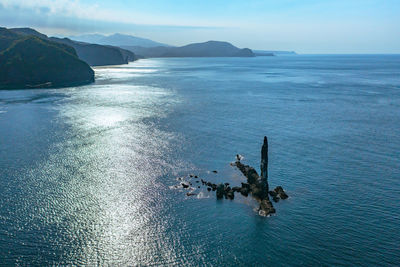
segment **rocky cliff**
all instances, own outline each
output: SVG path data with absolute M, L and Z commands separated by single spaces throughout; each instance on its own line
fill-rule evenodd
M 75 41 L 65 38 L 49 37 L 30 28 L 13 28 L 12 31 L 16 33 L 31 36 L 35 36 L 42 39 L 47 40 L 58 43 L 67 45 L 74 48 L 79 58 L 87 63 L 92 66 L 115 65 L 126 64 L 132 61 L 137 60 L 135 54 L 131 51 L 118 47 L 107 45 L 92 44 L 88 43 Z
M 0 89 L 16 89 L 29 88 L 52 87 L 70 86 L 90 83 L 94 81 L 94 73 L 87 63 L 79 59 L 75 51 L 72 47 L 62 44 L 57 43 L 32 35 L 20 34 L 4 28 L 0 28 Z

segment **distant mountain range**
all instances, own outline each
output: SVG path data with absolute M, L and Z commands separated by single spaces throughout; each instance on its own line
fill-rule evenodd
M 205 56 L 214 57 L 237 56 L 236 52 L 232 52 L 233 50 L 231 46 L 225 45 L 230 43 L 213 41 L 197 44 L 191 44 L 181 47 L 176 47 L 163 43 L 157 42 L 152 40 L 124 34 L 117 33 L 108 36 L 99 34 L 90 34 L 68 37 L 71 39 L 77 41 L 96 44 L 118 46 L 134 52 L 137 56 L 148 57 L 194 57 Z M 296 55 L 296 53 L 292 51 L 282 51 L 260 50 L 252 50 L 255 56 Z M 252 56 L 248 53 L 239 54 L 239 56 Z M 221 48 L 222 53 L 217 51 L 217 50 Z M 231 51 L 222 51 L 225 48 Z M 201 51 L 198 49 L 204 49 Z
M 50 40 L 39 33 L 32 35 L 4 28 L 0 28 L 0 89 L 30 88 L 49 87 L 71 86 L 89 83 L 94 81 L 94 73 L 87 63 L 79 59 L 74 49 L 67 45 L 58 43 Z
M 103 45 L 122 46 L 133 46 L 150 47 L 165 46 L 169 46 L 169 45 L 153 41 L 152 40 L 138 37 L 116 33 L 112 35 L 107 36 L 99 34 L 91 34 L 76 36 L 71 36 L 70 39 L 77 41 Z
M 105 45 L 109 45 L 118 46 L 135 53 L 136 55 L 149 58 L 154 57 L 253 57 L 254 55 L 252 51 L 248 48 L 240 49 L 227 42 L 214 41 L 210 41 L 202 43 L 196 43 L 187 45 L 180 47 L 176 47 L 146 39 L 138 37 L 116 33 L 112 35 L 108 36 L 97 34 L 92 34 L 77 36 L 71 36 L 70 38 L 76 41 L 80 41 Z
M 209 42 L 191 44 L 179 47 L 168 47 L 164 46 L 152 47 L 128 46 L 121 46 L 124 48 L 133 52 L 138 55 L 146 57 L 255 57 L 254 53 L 250 49 L 246 48 L 240 49 L 227 42 L 213 41 L 207 41 Z

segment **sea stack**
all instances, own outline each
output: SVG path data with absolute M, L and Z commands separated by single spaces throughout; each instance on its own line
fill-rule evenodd
M 268 192 L 269 188 L 268 183 L 268 140 L 266 136 L 264 138 L 263 145 L 261 151 L 261 162 L 260 166 L 261 174 L 261 180 L 262 192 L 268 196 Z
M 258 211 L 260 215 L 267 216 L 276 212 L 271 201 L 270 202 L 269 196 L 271 196 L 273 201 L 277 202 L 281 199 L 287 199 L 288 196 L 281 186 L 277 186 L 273 191 L 269 191 L 268 176 L 268 140 L 265 135 L 261 149 L 260 176 L 257 172 L 256 169 L 248 165 L 244 164 L 240 161 L 244 158 L 237 153 L 235 163 L 231 163 L 231 166 L 236 166 L 247 179 L 247 183 L 242 182 L 242 186 L 238 186 L 230 187 L 230 183 L 222 183 L 216 184 L 200 179 L 202 185 L 206 185 L 208 191 L 216 191 L 216 195 L 217 199 L 229 199 L 233 200 L 235 198 L 234 193 L 237 192 L 246 197 L 250 194 L 259 203 L 259 207 Z M 190 188 L 191 183 L 185 182 L 180 184 L 185 188 Z M 189 175 L 190 178 L 199 178 L 195 175 Z M 199 183 L 199 180 L 195 181 Z
M 275 209 L 269 199 L 268 190 L 269 186 L 268 185 L 268 142 L 267 137 L 264 137 L 264 142 L 261 151 L 261 178 L 255 169 L 248 165 L 244 165 L 238 158 L 234 164 L 238 168 L 247 179 L 250 189 L 252 195 L 260 204 L 259 210 L 260 214 L 265 215 L 265 216 L 270 214 L 275 213 Z

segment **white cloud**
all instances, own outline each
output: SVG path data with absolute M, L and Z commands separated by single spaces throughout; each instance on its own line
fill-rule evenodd
M 30 9 L 38 13 L 47 13 L 55 15 L 75 16 L 80 18 L 87 17 L 99 6 L 95 5 L 87 5 L 83 4 L 78 0 L 58 0 L 54 1 L 50 0 L 0 0 L 0 2 L 3 6 L 3 7 L 16 10 L 17 9 Z
M 112 10 L 102 7 L 101 4 L 90 4 L 84 3 L 79 0 L 0 0 L 0 4 L 6 9 L 10 9 L 14 12 L 23 11 L 21 10 L 29 11 L 46 16 L 61 16 L 87 20 L 91 20 L 105 22 L 132 24 L 159 25 L 178 26 L 185 26 L 194 27 L 198 26 L 209 27 L 224 27 L 231 26 L 222 21 L 196 20 L 192 18 L 190 20 L 186 20 L 172 16 L 162 16 L 151 14 L 146 14 L 142 12 L 135 12 L 130 9 L 126 10 Z

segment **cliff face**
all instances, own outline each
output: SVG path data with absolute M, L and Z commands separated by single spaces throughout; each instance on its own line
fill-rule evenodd
M 76 52 L 79 58 L 87 63 L 92 66 L 113 65 L 127 64 L 131 61 L 136 60 L 135 54 L 131 51 L 130 51 L 117 47 L 106 45 L 93 44 L 75 41 L 71 40 L 67 38 L 59 38 L 53 37 L 49 38 L 45 35 L 40 33 L 33 29 L 27 28 L 14 28 L 10 30 L 15 33 L 24 35 L 29 36 L 35 36 L 42 39 L 66 45 L 72 47 Z
M 127 63 L 130 62 L 137 60 L 137 58 L 135 54 L 131 51 L 124 49 L 123 49 L 119 47 L 114 47 L 117 48 L 119 50 L 123 58 Z
M 53 37 L 49 40 L 60 43 L 66 44 L 72 47 L 76 50 L 78 57 L 92 66 L 115 65 L 127 64 L 130 60 L 131 61 L 135 60 L 135 56 L 133 52 L 122 49 L 118 47 L 100 45 L 96 44 L 91 44 L 73 41 L 67 38 L 57 38 Z
M 63 44 L 56 43 L 30 35 L 22 35 L 3 28 L 0 31 L 0 89 L 14 89 L 44 87 L 56 87 L 78 85 L 94 82 L 94 72 L 86 63 L 79 59 L 74 49 Z

